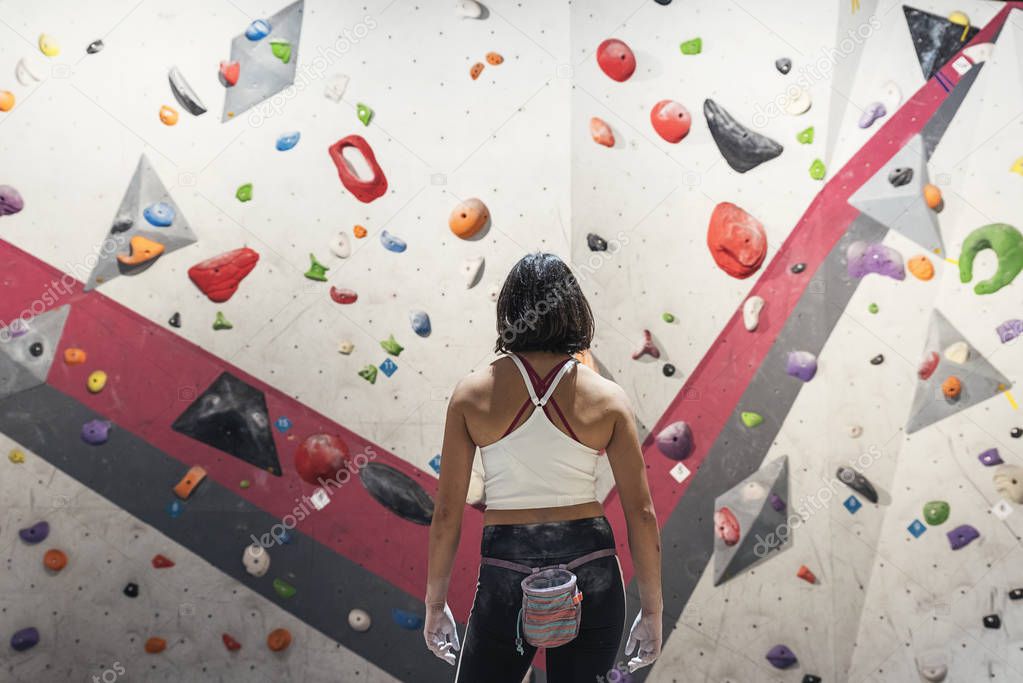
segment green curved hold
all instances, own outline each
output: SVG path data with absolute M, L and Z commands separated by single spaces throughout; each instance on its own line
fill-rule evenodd
M 236 195 L 235 195 L 238 200 L 242 202 L 249 202 L 252 198 L 253 185 L 250 183 L 245 183 L 237 188 Z
M 823 162 L 819 159 L 815 159 L 810 168 L 809 173 L 812 179 L 817 180 L 822 180 L 826 174 L 826 168 Z
M 669 324 L 675 322 L 675 316 L 669 312 L 664 312 L 662 316 L 663 321 Z
M 290 43 L 286 41 L 271 41 L 270 46 L 273 55 L 285 64 L 289 63 L 292 55 L 292 48 Z
M 404 347 L 399 344 L 394 338 L 392 333 L 389 338 L 380 342 L 381 347 L 390 354 L 395 356 L 399 356 Z
M 291 598 L 297 593 L 297 589 L 295 587 L 279 578 L 273 580 L 273 587 L 278 596 L 284 599 Z
M 745 426 L 749 428 L 754 428 L 761 424 L 764 420 L 763 416 L 758 413 L 750 411 L 745 411 L 741 413 L 741 419 Z
M 1023 268 L 1023 235 L 1015 228 L 1005 223 L 996 223 L 984 226 L 973 231 L 964 242 L 958 264 L 961 283 L 968 283 L 973 277 L 973 265 L 976 255 L 983 250 L 990 249 L 994 251 L 998 260 L 997 270 L 992 277 L 977 284 L 974 288 L 975 293 L 979 295 L 991 294 L 1010 284 Z
M 925 519 L 929 525 L 934 526 L 940 525 L 946 521 L 950 514 L 950 504 L 944 501 L 932 501 L 925 504 L 923 510 L 923 514 Z
M 368 126 L 374 114 L 373 110 L 368 106 L 362 103 L 357 103 L 357 116 L 364 126 Z
M 366 380 L 372 384 L 374 384 L 377 377 L 377 370 L 376 366 L 372 365 L 368 365 L 358 372 L 359 376 Z
M 803 144 L 812 144 L 814 140 L 815 131 L 813 126 L 810 126 L 797 134 L 797 141 Z
M 683 55 L 694 55 L 702 53 L 702 39 L 698 37 L 693 39 L 685 41 L 680 44 L 680 49 Z
M 322 281 L 327 281 L 326 271 L 330 269 L 329 268 L 318 262 L 314 254 L 309 253 L 311 264 L 308 270 L 304 274 L 305 277 L 313 280 Z
M 228 330 L 233 328 L 233 326 L 226 318 L 222 312 L 218 311 L 214 322 L 212 326 L 214 330 Z

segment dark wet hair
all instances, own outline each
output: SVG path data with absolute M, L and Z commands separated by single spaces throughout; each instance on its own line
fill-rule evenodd
M 565 263 L 557 255 L 537 252 L 523 257 L 513 266 L 504 283 L 497 302 L 497 339 L 494 350 L 498 353 L 536 351 L 558 352 L 572 354 L 589 348 L 594 334 L 594 322 L 591 309 L 575 277 Z

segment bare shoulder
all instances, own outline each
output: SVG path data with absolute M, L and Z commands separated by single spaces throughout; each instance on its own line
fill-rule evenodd
M 632 415 L 631 403 L 627 394 L 623 388 L 615 382 L 606 378 L 589 368 L 580 364 L 578 367 L 579 371 L 578 380 L 581 391 L 585 394 L 588 399 L 601 408 L 603 413 L 617 416 Z
M 494 388 L 494 363 L 475 370 L 462 377 L 457 383 L 452 392 L 450 403 L 452 407 L 463 409 L 480 405 L 488 400 Z

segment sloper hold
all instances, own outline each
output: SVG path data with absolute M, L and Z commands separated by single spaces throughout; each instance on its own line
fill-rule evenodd
M 850 467 L 840 466 L 837 470 L 836 474 L 837 478 L 849 487 L 873 503 L 877 503 L 879 499 L 876 490 L 868 479 L 861 473 Z
M 189 269 L 188 276 L 199 289 L 213 302 L 221 303 L 230 299 L 236 291 L 241 281 L 252 271 L 259 259 L 259 254 L 246 246 L 202 261 Z
M 788 501 L 788 463 L 786 457 L 781 457 L 765 465 L 745 479 L 715 499 L 714 510 L 719 511 L 726 508 L 734 515 L 740 534 L 737 544 L 729 545 L 724 538 L 716 534 L 714 540 L 714 585 L 718 585 L 750 567 L 770 555 L 772 550 L 780 549 L 790 541 L 784 505 L 780 511 L 770 504 L 773 496 Z
M 45 383 L 54 359 L 70 309 L 68 304 L 32 317 L 17 333 L 13 326 L 0 329 L 0 398 L 4 398 Z
M 395 514 L 410 522 L 422 525 L 431 525 L 434 508 L 434 502 L 422 487 L 409 476 L 385 464 L 373 462 L 360 469 L 359 475 L 362 484 L 374 499 Z
M 704 114 L 715 143 L 728 164 L 739 173 L 744 173 L 780 155 L 784 148 L 779 143 L 740 124 L 723 108 L 710 98 L 704 101 Z
M 277 476 L 281 476 L 281 469 L 270 425 L 264 393 L 225 371 L 171 424 L 174 430 Z
M 941 420 L 962 411 L 998 394 L 1011 387 L 1012 382 L 1000 372 L 972 345 L 966 362 L 960 365 L 939 360 L 936 366 L 925 379 L 918 375 L 917 385 L 906 426 L 907 435 Z M 932 353 L 937 354 L 957 342 L 970 341 L 937 310 L 933 310 L 925 347 L 921 355 L 926 358 L 933 358 Z M 953 376 L 961 379 L 961 390 L 955 401 L 935 399 L 942 395 L 942 385 Z
M 967 45 L 980 30 L 974 27 L 969 27 L 964 31 L 962 27 L 944 17 L 903 5 L 903 10 L 916 53 L 924 78 L 929 81 L 956 53 Z
M 168 78 L 172 92 L 179 104 L 193 115 L 198 116 L 206 112 L 207 109 L 198 96 L 186 80 L 178 68 L 175 66 L 170 69 Z
M 684 421 L 677 421 L 667 426 L 659 432 L 656 438 L 656 444 L 661 453 L 673 460 L 683 460 L 691 453 L 693 446 L 693 437 L 691 427 Z

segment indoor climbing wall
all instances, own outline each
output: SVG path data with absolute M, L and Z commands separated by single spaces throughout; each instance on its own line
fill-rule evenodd
M 8 571 L 0 575 L 0 670 L 5 680 L 448 680 L 453 672 L 422 646 L 422 598 L 445 405 L 455 381 L 492 360 L 495 293 L 512 262 L 538 248 L 569 259 L 598 316 L 592 365 L 627 389 L 635 409 L 664 546 L 665 646 L 658 663 L 630 675 L 613 669 L 607 681 L 931 681 L 1023 678 L 1018 632 L 1023 621 L 1016 506 L 1023 504 L 1023 429 L 1012 388 L 1023 368 L 1014 340 L 1022 331 L 1016 275 L 1022 267 L 1020 109 L 1023 104 L 1023 5 L 978 0 L 721 2 L 443 3 L 321 1 L 132 3 L 113 0 L 91 4 L 7 2 L 0 10 L 0 241 L 4 294 L 0 299 L 0 495 L 9 509 L 0 531 Z M 463 629 L 475 587 L 482 507 L 476 463 L 449 602 Z M 605 464 L 597 488 L 622 547 L 630 624 L 638 606 L 622 508 Z M 546 680 L 540 655 L 531 678 Z

